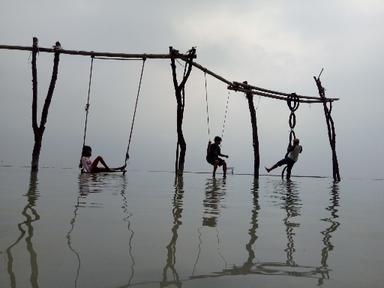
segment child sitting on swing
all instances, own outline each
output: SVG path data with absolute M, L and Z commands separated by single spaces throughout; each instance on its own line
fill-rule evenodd
M 220 145 L 222 141 L 222 138 L 218 136 L 217 135 L 214 139 L 214 143 L 211 143 L 211 141 L 209 141 L 207 149 L 207 154 L 206 158 L 207 162 L 214 166 L 213 173 L 213 177 L 215 178 L 216 171 L 218 166 L 222 166 L 223 168 L 223 177 L 225 178 L 226 176 L 227 166 L 225 161 L 218 156 L 228 158 L 228 155 L 221 154 L 221 150 Z
M 89 146 L 84 145 L 82 150 L 82 154 L 81 161 L 79 167 L 80 169 L 81 167 L 81 172 L 89 173 L 110 172 L 114 172 L 119 171 L 124 172 L 125 170 L 126 164 L 123 166 L 116 168 L 110 168 L 105 162 L 101 156 L 97 156 L 93 162 L 90 158 L 92 154 L 92 148 Z M 103 167 L 99 167 L 98 165 L 100 162 Z

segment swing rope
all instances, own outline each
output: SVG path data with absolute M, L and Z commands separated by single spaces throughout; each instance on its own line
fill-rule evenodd
M 224 136 L 224 134 L 226 123 L 227 117 L 229 106 L 230 92 L 228 89 L 228 94 L 226 102 L 225 112 L 224 117 L 222 129 L 221 138 L 225 137 Z
M 207 127 L 208 137 L 210 140 L 210 126 L 209 111 L 208 96 L 207 79 L 207 74 L 208 73 L 204 72 L 205 88 L 205 92 L 206 106 L 207 122 Z
M 82 147 L 86 146 L 85 145 L 87 133 L 88 117 L 90 104 L 91 88 L 92 84 L 93 66 L 94 60 L 94 56 L 91 56 L 90 70 L 89 75 L 89 79 L 87 97 L 87 102 L 85 108 L 86 113 L 85 118 L 84 130 L 83 135 L 83 143 Z
M 209 108 L 208 93 L 207 74 L 208 73 L 204 72 L 204 78 L 205 96 L 206 104 L 207 126 L 208 138 L 210 139 L 211 134 L 210 130 L 210 125 Z M 226 100 L 224 116 L 221 134 L 221 138 L 223 138 L 226 125 L 227 118 L 229 107 L 230 91 L 228 91 L 227 99 Z
M 133 132 L 134 125 L 135 121 L 139 98 L 141 89 L 142 81 L 144 70 L 146 58 L 143 58 L 142 66 L 141 68 L 141 72 L 139 80 L 138 87 L 135 104 L 134 111 L 132 119 L 129 137 L 126 154 L 125 157 L 125 165 L 126 165 L 129 158 L 129 151 L 131 143 Z

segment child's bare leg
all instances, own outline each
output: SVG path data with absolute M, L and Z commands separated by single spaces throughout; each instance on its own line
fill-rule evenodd
M 226 177 L 227 167 L 227 165 L 225 161 L 223 164 L 223 177 Z
M 270 168 L 265 167 L 265 168 L 268 173 L 278 167 L 282 165 L 283 165 L 283 160 L 281 160 L 279 161 Z
M 213 167 L 214 165 L 213 174 L 214 179 L 215 177 L 216 171 L 218 166 L 216 161 L 215 160 Z
M 104 167 L 106 172 L 111 171 L 111 170 L 105 162 L 101 156 L 99 156 L 93 161 L 92 166 L 92 170 L 95 169 L 97 170 L 98 167 L 97 167 L 100 162 Z

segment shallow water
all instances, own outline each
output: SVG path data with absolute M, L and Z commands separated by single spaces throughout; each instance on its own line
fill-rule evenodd
M 0 175 L 0 287 L 257 287 L 384 287 L 384 227 L 382 223 L 384 203 L 383 181 L 365 180 L 344 180 L 336 185 L 328 178 L 295 178 L 290 182 L 283 181 L 278 177 L 263 177 L 256 183 L 251 176 L 231 175 L 225 180 L 219 177 L 215 180 L 206 174 L 188 174 L 176 179 L 172 173 L 129 172 L 124 176 L 117 174 L 79 175 L 77 170 L 41 169 L 38 174 L 31 176 L 28 169 L 1 167 Z

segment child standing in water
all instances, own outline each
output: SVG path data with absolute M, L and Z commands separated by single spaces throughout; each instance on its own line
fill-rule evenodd
M 223 176 L 226 177 L 227 166 L 225 161 L 218 156 L 228 158 L 228 155 L 221 154 L 221 150 L 220 145 L 222 141 L 221 137 L 217 136 L 214 139 L 214 143 L 211 143 L 211 141 L 209 141 L 207 149 L 207 154 L 206 158 L 207 162 L 213 165 L 213 177 L 215 177 L 216 171 L 218 166 L 222 166 L 223 168 Z
M 111 172 L 120 171 L 124 172 L 126 165 L 116 168 L 109 168 L 101 156 L 97 156 L 93 162 L 90 158 L 92 154 L 92 148 L 89 146 L 83 146 L 81 161 L 79 166 L 80 166 L 82 172 L 90 173 L 107 172 Z M 99 162 L 103 167 L 98 167 Z
M 293 145 L 289 145 L 287 151 L 285 158 L 279 161 L 270 168 L 265 167 L 265 168 L 268 173 L 274 169 L 285 164 L 287 165 L 287 177 L 286 175 L 287 180 L 289 180 L 291 175 L 291 171 L 293 166 L 296 162 L 298 159 L 299 154 L 302 152 L 302 147 L 299 143 L 299 139 L 295 138 L 293 141 Z

